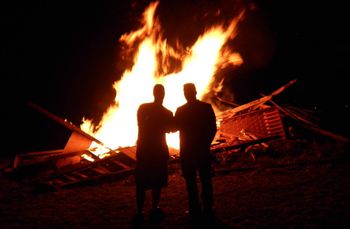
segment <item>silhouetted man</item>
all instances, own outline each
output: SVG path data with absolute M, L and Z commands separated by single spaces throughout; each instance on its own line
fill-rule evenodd
M 138 127 L 138 135 L 136 157 L 136 166 L 135 170 L 136 188 L 137 213 L 134 220 L 143 221 L 143 212 L 146 190 L 152 189 L 152 204 L 151 217 L 155 217 L 158 218 L 162 216 L 162 212 L 158 206 L 161 192 L 161 188 L 167 186 L 168 176 L 167 164 L 169 157 L 169 153 L 166 141 L 166 133 L 170 130 L 173 120 L 173 116 L 172 112 L 162 106 L 165 93 L 163 85 L 157 84 L 153 88 L 154 102 L 140 105 L 137 113 Z
M 187 103 L 177 109 L 175 116 L 175 124 L 180 133 L 180 158 L 182 171 L 186 184 L 188 196 L 189 213 L 193 219 L 197 219 L 202 215 L 200 214 L 208 215 L 212 213 L 213 200 L 213 194 L 211 176 L 211 163 L 210 146 L 216 132 L 216 121 L 215 114 L 210 104 L 200 101 L 196 97 L 196 89 L 194 84 L 190 83 L 184 85 L 184 95 L 187 101 Z M 199 199 L 196 179 L 197 175 L 198 171 L 202 186 L 201 198 L 203 206 L 203 213 L 202 211 Z

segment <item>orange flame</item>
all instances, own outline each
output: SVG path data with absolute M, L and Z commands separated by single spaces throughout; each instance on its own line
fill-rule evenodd
M 167 43 L 166 39 L 163 39 L 160 34 L 161 28 L 157 18 L 155 18 L 155 12 L 159 2 L 155 2 L 150 4 L 143 14 L 143 27 L 137 30 L 121 36 L 120 41 L 125 43 L 129 47 L 138 44 L 133 66 L 130 70 L 125 70 L 120 80 L 115 82 L 113 86 L 117 93 L 113 104 L 107 109 L 97 128 L 93 125 L 91 120 L 83 119 L 82 130 L 92 135 L 113 149 L 120 147 L 132 146 L 136 144 L 138 130 L 137 125 L 136 113 L 140 104 L 153 101 L 153 97 L 152 92 L 154 84 L 161 83 L 165 86 L 166 93 L 163 105 L 175 113 L 177 107 L 185 103 L 185 99 L 183 96 L 182 87 L 184 83 L 191 82 L 196 85 L 199 99 L 213 90 L 214 75 L 218 70 L 230 65 L 240 65 L 243 61 L 239 53 L 235 53 L 224 47 L 225 43 L 236 36 L 236 32 L 237 24 L 243 16 L 243 12 L 233 19 L 230 24 L 226 28 L 222 25 L 212 27 L 199 37 L 193 46 L 187 49 L 185 53 L 176 50 Z M 169 72 L 166 64 L 170 57 L 182 61 L 181 71 L 165 74 L 159 72 Z M 175 148 L 179 147 L 179 140 L 178 133 L 167 135 L 167 141 L 169 146 Z M 102 156 L 104 152 L 93 152 Z M 158 62 L 160 56 L 162 56 L 161 63 Z M 90 148 L 97 147 L 93 143 Z M 97 129 L 96 133 L 92 130 Z

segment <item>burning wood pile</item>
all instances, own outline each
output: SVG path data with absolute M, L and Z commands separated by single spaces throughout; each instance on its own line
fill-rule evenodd
M 91 135 L 83 131 L 70 122 L 59 117 L 53 114 L 36 104 L 30 103 L 29 105 L 36 110 L 67 128 L 71 131 L 71 135 L 63 149 L 38 152 L 34 152 L 16 155 L 12 167 L 12 172 L 14 172 L 44 165 L 50 170 L 49 176 L 45 177 L 45 182 L 55 187 L 61 187 L 104 178 L 130 174 L 133 170 L 136 158 L 136 147 L 134 146 L 112 149 L 108 147 L 102 142 Z M 278 109 L 264 105 L 267 100 L 278 93 L 276 92 L 270 95 L 241 106 L 225 111 L 217 116 L 218 130 L 211 148 L 213 154 L 225 158 L 234 153 L 240 150 L 246 152 L 253 147 L 258 148 L 268 148 L 267 142 L 272 140 L 283 139 L 286 137 L 281 117 Z M 170 147 L 171 153 L 171 162 L 176 162 L 178 158 L 178 150 L 174 148 Z M 99 146 L 99 150 L 103 150 L 104 154 L 95 154 L 96 147 L 91 147 L 92 143 Z M 295 82 L 288 83 L 288 86 Z M 283 91 L 280 88 L 278 92 Z
M 266 105 L 266 102 L 271 101 L 272 98 L 287 88 L 294 84 L 297 80 L 293 80 L 283 86 L 269 95 L 240 106 L 225 111 L 216 116 L 219 124 L 216 140 L 219 142 L 212 147 L 212 151 L 220 157 L 221 161 L 230 161 L 230 157 L 233 156 L 239 152 L 249 152 L 254 160 L 255 157 L 251 150 L 253 148 L 262 150 L 268 148 L 268 144 L 266 142 L 273 140 L 284 140 L 286 137 L 285 131 L 280 112 L 275 106 L 270 106 Z
M 229 162 L 236 158 L 241 153 L 249 154 L 254 161 L 255 159 L 254 152 L 264 151 L 268 149 L 273 142 L 286 143 L 290 140 L 304 137 L 294 133 L 294 129 L 303 129 L 309 131 L 315 136 L 320 135 L 337 142 L 346 144 L 350 143 L 350 139 L 323 129 L 318 125 L 319 118 L 313 114 L 313 111 L 287 106 L 282 106 L 273 101 L 273 97 L 277 95 L 289 87 L 296 83 L 296 80 L 292 80 L 269 95 L 264 96 L 258 99 L 243 105 L 224 111 L 216 117 L 220 123 L 217 135 L 217 139 L 218 143 L 212 146 L 212 152 L 224 163 Z M 287 120 L 293 120 L 292 124 Z
M 61 124 L 72 132 L 70 137 L 63 149 L 41 152 L 35 152 L 16 155 L 11 170 L 15 171 L 43 164 L 50 165 L 51 174 L 45 178 L 47 182 L 56 187 L 60 187 L 110 176 L 117 176 L 131 172 L 135 164 L 135 145 L 137 134 L 136 113 L 139 105 L 150 100 L 151 94 L 149 90 L 156 82 L 165 85 L 166 95 L 163 105 L 174 112 L 176 108 L 185 103 L 185 99 L 181 97 L 183 83 L 192 82 L 196 84 L 198 98 L 202 99 L 213 91 L 217 91 L 221 87 L 222 79 L 215 77 L 216 72 L 229 66 L 238 66 L 244 63 L 239 53 L 233 51 L 225 45 L 229 40 L 234 39 L 237 34 L 237 24 L 243 19 L 244 11 L 240 12 L 230 22 L 213 26 L 200 35 L 191 47 L 173 48 L 162 36 L 159 20 L 154 16 L 159 2 L 154 2 L 143 13 L 142 25 L 139 29 L 122 35 L 120 39 L 126 50 L 134 50 L 124 56 L 132 56 L 133 67 L 125 70 L 120 80 L 113 85 L 117 93 L 114 103 L 107 109 L 99 123 L 95 126 L 91 120 L 83 118 L 83 124 L 79 127 L 53 114 L 41 107 L 30 103 L 30 106 L 51 119 Z M 273 102 L 272 98 L 297 81 L 293 80 L 272 93 L 253 101 L 216 114 L 217 118 L 218 131 L 211 147 L 213 153 L 216 157 L 226 161 L 232 156 L 239 153 L 248 153 L 254 158 L 251 149 L 263 150 L 269 147 L 269 141 L 280 141 L 287 138 L 286 130 L 282 118 L 283 114 L 308 124 L 317 130 L 317 126 L 312 124 L 296 111 L 287 110 Z M 173 161 L 178 160 L 178 144 L 179 138 L 177 134 L 172 134 L 167 139 Z M 175 60 L 180 63 L 182 69 L 171 69 L 170 60 Z M 328 135 L 332 133 L 322 131 Z M 162 62 L 158 62 L 161 56 Z
M 27 170 L 44 165 L 49 172 L 44 176 L 40 181 L 56 188 L 65 187 L 86 182 L 108 179 L 113 179 L 128 176 L 133 172 L 136 160 L 136 147 L 134 146 L 112 149 L 108 147 L 101 141 L 77 127 L 72 123 L 57 116 L 37 105 L 30 103 L 30 106 L 51 119 L 59 123 L 71 131 L 71 135 L 63 149 L 40 152 L 34 152 L 16 155 L 13 164 L 5 171 L 14 173 Z M 318 130 L 322 134 L 345 141 L 349 140 L 319 128 L 307 118 L 301 116 L 301 110 L 294 111 L 283 108 L 272 101 L 272 98 L 280 93 L 297 81 L 293 80 L 268 95 L 253 101 L 217 114 L 217 120 L 218 130 L 211 147 L 211 151 L 219 163 L 227 164 L 234 158 L 243 154 L 250 155 L 254 162 L 255 157 L 254 152 L 264 151 L 269 148 L 271 142 L 281 141 L 285 141 L 288 137 L 283 118 L 287 116 L 300 121 L 314 130 Z M 170 163 L 176 163 L 179 157 L 177 149 L 170 147 L 171 155 Z M 96 154 L 96 150 L 103 151 L 103 153 Z M 272 105 L 265 105 L 268 101 Z

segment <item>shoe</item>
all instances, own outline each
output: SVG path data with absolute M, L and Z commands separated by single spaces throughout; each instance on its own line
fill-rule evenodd
M 161 208 L 154 208 L 156 209 L 152 209 L 150 212 L 150 217 L 151 221 L 156 222 L 160 222 L 164 217 L 164 213 Z
M 131 224 L 136 227 L 142 225 L 144 222 L 144 214 L 142 213 L 137 212 L 133 217 L 131 221 Z

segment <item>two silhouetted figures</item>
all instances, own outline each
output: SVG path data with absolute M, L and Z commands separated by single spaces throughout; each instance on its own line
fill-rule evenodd
M 137 213 L 135 219 L 141 223 L 143 220 L 143 210 L 146 190 L 152 189 L 152 202 L 151 219 L 160 219 L 163 214 L 158 206 L 162 187 L 167 186 L 168 180 L 168 175 L 167 164 L 169 157 L 169 153 L 166 141 L 166 133 L 180 131 L 180 160 L 182 173 L 186 183 L 188 198 L 188 212 L 193 219 L 199 219 L 200 216 L 212 214 L 213 198 L 213 191 L 211 177 L 211 161 L 210 146 L 216 132 L 216 120 L 214 112 L 211 105 L 201 101 L 196 98 L 196 89 L 194 84 L 189 83 L 184 85 L 184 93 L 187 103 L 177 109 L 174 118 L 172 112 L 162 106 L 165 93 L 163 86 L 159 84 L 155 85 L 153 90 L 154 102 L 140 105 L 137 115 L 139 130 L 137 143 L 136 164 L 135 172 L 136 184 Z M 196 178 L 198 171 L 202 187 L 201 200 L 203 207 L 201 206 L 200 201 Z

